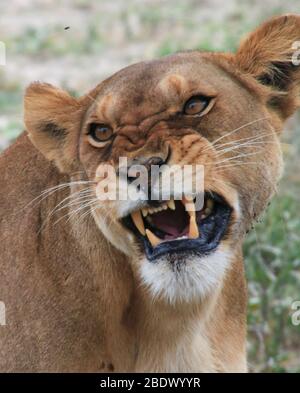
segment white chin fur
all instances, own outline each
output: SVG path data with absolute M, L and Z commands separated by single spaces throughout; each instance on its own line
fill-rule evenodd
M 177 267 L 168 260 L 168 256 L 160 258 L 154 262 L 149 262 L 146 258 L 141 262 L 140 273 L 143 284 L 145 284 L 154 298 L 158 298 L 165 299 L 168 303 L 183 302 L 189 302 L 203 299 L 218 287 L 221 282 L 230 263 L 230 254 L 221 244 L 217 250 L 213 252 L 209 255 L 204 257 L 200 257 L 195 255 L 185 256 L 177 260 Z M 178 264 L 179 260 L 182 263 Z

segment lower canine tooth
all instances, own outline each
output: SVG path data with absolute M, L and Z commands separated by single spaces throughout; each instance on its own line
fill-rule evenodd
M 199 232 L 198 227 L 197 225 L 195 216 L 190 216 L 189 233 L 189 238 L 194 239 L 198 238 L 199 236 Z
M 142 217 L 140 211 L 136 211 L 131 214 L 131 217 L 135 225 L 139 231 L 144 237 L 145 234 L 145 229 Z
M 148 229 L 146 229 L 146 234 L 153 248 L 154 247 L 155 247 L 161 243 L 161 240 L 153 233 Z
M 204 211 L 205 215 L 207 216 L 211 214 L 212 212 L 211 208 L 206 208 Z
M 208 199 L 207 202 L 207 209 L 208 207 L 211 211 L 214 205 L 214 201 L 212 199 Z

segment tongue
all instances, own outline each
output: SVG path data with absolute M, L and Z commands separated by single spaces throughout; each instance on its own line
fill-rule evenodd
M 182 203 L 176 200 L 176 209 L 174 210 L 167 209 L 152 215 L 152 225 L 166 234 L 165 237 L 167 239 L 173 239 L 187 234 L 189 226 L 189 218 L 187 213 Z

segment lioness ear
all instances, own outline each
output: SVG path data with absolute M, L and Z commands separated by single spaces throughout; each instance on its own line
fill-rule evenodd
M 283 118 L 290 116 L 298 106 L 298 98 L 300 83 L 300 58 L 299 54 L 300 44 L 300 16 L 296 15 L 287 15 L 273 18 L 261 25 L 242 42 L 235 57 L 236 64 L 244 72 L 253 76 L 262 84 L 271 88 L 273 91 L 281 94 L 274 94 L 271 103 L 280 113 Z
M 79 100 L 72 97 L 64 91 L 56 88 L 49 84 L 36 82 L 28 87 L 25 94 L 24 105 L 24 120 L 26 128 L 33 143 L 41 152 L 46 158 L 54 162 L 62 172 L 67 172 L 73 169 L 76 161 L 77 151 L 81 118 L 83 114 L 83 107 Z

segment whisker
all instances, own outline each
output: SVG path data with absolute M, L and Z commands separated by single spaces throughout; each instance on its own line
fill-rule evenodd
M 232 135 L 237 132 L 246 127 L 256 123 L 260 121 L 266 120 L 271 117 L 267 116 L 269 117 L 266 117 L 260 118 L 244 124 L 241 126 L 227 133 L 226 133 L 215 140 L 205 149 L 204 148 L 203 152 L 211 148 L 212 147 L 221 140 Z
M 95 203 L 95 200 L 90 200 L 86 203 L 85 203 L 78 208 L 74 210 L 69 211 L 64 215 L 58 219 L 58 220 L 54 222 L 53 226 L 57 225 L 57 224 L 65 218 L 68 217 L 67 221 L 65 222 L 69 222 L 69 221 L 72 217 L 88 207 L 93 203 Z
M 62 206 L 58 209 L 55 209 L 55 213 L 56 213 L 68 207 L 69 207 L 80 204 L 90 199 L 93 194 L 91 193 L 86 193 L 88 194 L 80 195 L 80 196 L 75 198 L 75 199 L 70 201 Z M 67 198 L 69 199 L 73 197 L 74 196 L 71 196 Z
M 277 142 L 251 142 L 253 143 L 239 145 L 231 147 L 232 148 L 221 149 L 223 150 L 218 151 L 218 155 L 220 156 L 224 155 L 224 154 L 234 150 L 245 148 L 257 147 L 258 145 L 262 146 L 269 144 L 277 144 Z M 220 153 L 222 154 L 219 154 Z
M 217 153 L 225 151 L 225 152 L 228 151 L 236 149 L 240 147 L 246 147 L 251 146 L 255 147 L 257 145 L 278 144 L 278 142 L 276 141 L 261 141 L 257 140 L 262 138 L 262 136 L 261 136 L 259 137 L 257 137 L 245 142 L 240 143 L 238 141 L 221 145 L 221 149 L 216 149 Z M 231 145 L 231 146 L 223 148 L 226 145 Z
M 72 193 L 57 204 L 50 212 L 45 219 L 40 228 L 39 233 L 42 231 L 46 224 L 51 218 L 54 214 L 63 209 L 67 207 L 68 207 L 69 203 L 64 203 L 70 199 L 74 198 L 74 196 L 78 194 L 78 196 L 74 199 L 78 201 L 84 198 L 87 198 L 89 194 L 92 191 L 88 188 L 83 190 L 82 190 Z
M 90 211 L 89 207 L 93 205 L 96 202 L 93 200 L 89 200 L 89 201 L 82 205 L 78 208 L 74 210 L 69 211 L 65 216 L 66 218 L 68 215 L 68 218 L 66 222 L 68 222 L 73 218 L 71 217 L 78 215 L 80 218 L 80 213 L 83 211 L 85 213 Z M 57 222 L 58 223 L 60 220 L 57 221 Z
M 219 179 L 214 177 L 210 177 L 210 181 L 211 180 L 215 182 L 218 182 L 230 187 L 232 187 L 232 184 L 228 181 L 224 181 L 223 179 Z
M 270 118 L 269 116 L 267 117 L 260 118 L 244 124 L 241 126 L 235 129 L 230 132 L 223 135 L 215 140 L 212 144 L 214 145 L 218 142 L 226 137 L 227 137 L 246 127 L 256 123 L 260 121 L 266 120 Z
M 258 165 L 258 162 L 252 162 L 248 161 L 246 162 L 242 161 L 240 161 L 238 162 L 226 164 L 217 168 L 216 172 L 218 173 L 220 171 L 224 169 L 230 168 L 231 167 L 235 167 L 245 165 Z
M 71 182 L 59 184 L 55 186 L 49 188 L 45 190 L 26 205 L 23 207 L 21 211 L 27 209 L 28 207 L 36 202 L 40 204 L 43 200 L 52 195 L 56 192 L 71 186 L 72 185 L 80 185 L 96 183 L 93 181 L 74 181 L 76 182 Z
M 94 207 L 92 203 L 90 207 L 86 212 L 85 212 L 78 217 L 78 221 L 80 222 L 84 220 L 88 215 L 92 215 L 94 211 L 98 209 L 99 207 L 99 205 L 95 203 L 99 201 L 94 201 L 95 205 Z
M 216 149 L 226 146 L 239 143 L 240 142 L 245 142 L 243 141 L 249 142 L 259 140 L 265 137 L 273 135 L 272 136 L 275 134 L 273 132 L 269 132 L 267 133 L 266 133 L 258 135 L 253 135 L 249 137 L 242 138 L 220 144 L 217 144 Z
M 231 161 L 239 158 L 242 158 L 250 156 L 256 155 L 260 153 L 260 151 L 255 152 L 242 154 L 239 154 L 235 156 L 224 159 L 225 160 L 218 161 L 214 164 L 217 166 L 225 162 Z

